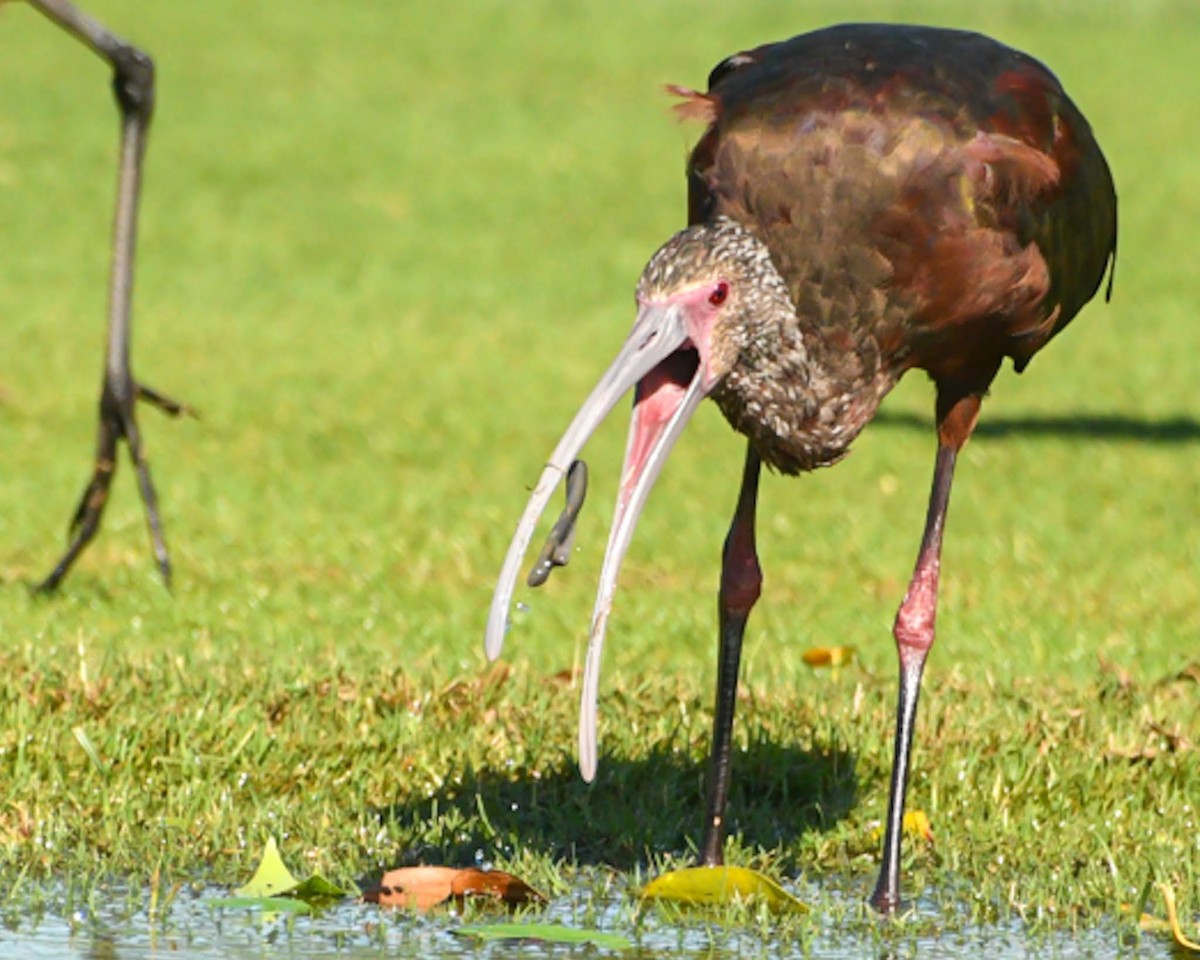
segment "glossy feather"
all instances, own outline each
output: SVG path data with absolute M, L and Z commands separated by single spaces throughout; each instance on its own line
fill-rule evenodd
M 709 93 L 688 97 L 686 111 L 710 121 L 688 164 L 690 223 L 725 215 L 764 241 L 792 296 L 808 347 L 853 423 L 847 442 L 869 419 L 880 399 L 908 368 L 923 368 L 948 392 L 983 395 L 1006 355 L 1019 369 L 1093 297 L 1116 250 L 1116 197 L 1109 168 L 1086 121 L 1049 70 L 1030 57 L 976 33 L 893 25 L 843 25 L 738 54 L 714 68 Z M 763 445 L 765 459 L 788 472 L 806 468 Z M 746 421 L 735 399 L 716 397 L 739 430 Z

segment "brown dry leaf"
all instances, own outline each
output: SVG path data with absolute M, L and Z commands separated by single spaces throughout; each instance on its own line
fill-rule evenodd
M 451 897 L 454 879 L 461 870 L 457 868 L 433 866 L 394 869 L 384 874 L 377 890 L 364 892 L 364 901 L 386 906 L 407 908 L 423 912 Z
M 835 668 L 847 665 L 855 659 L 855 648 L 851 646 L 836 646 L 811 648 L 802 653 L 802 660 L 812 668 L 829 667 Z
M 544 902 L 546 898 L 519 878 L 502 871 L 492 870 L 486 871 L 474 868 L 467 868 L 459 871 L 452 884 L 452 892 L 455 897 L 474 896 L 491 896 L 513 906 L 534 902 Z
M 1155 747 L 1147 745 L 1139 747 L 1135 746 L 1124 747 L 1117 744 L 1113 735 L 1111 733 L 1105 755 L 1106 759 L 1127 761 L 1131 763 L 1147 763 L 1155 760 L 1159 755 L 1160 751 Z
M 1131 673 L 1123 667 L 1110 661 L 1101 654 L 1098 657 L 1098 664 L 1100 673 L 1110 675 L 1114 679 L 1118 692 L 1124 694 L 1128 693 L 1134 688 L 1134 681 Z
M 1168 750 L 1172 753 L 1184 752 L 1191 749 L 1194 745 L 1186 738 L 1181 724 L 1177 723 L 1168 729 L 1165 723 L 1151 720 L 1148 724 L 1150 731 L 1166 740 Z
M 502 871 L 486 871 L 475 868 L 455 868 L 440 866 L 421 866 L 395 869 L 384 874 L 378 889 L 364 893 L 364 901 L 386 906 L 407 908 L 423 912 L 452 898 L 460 901 L 469 896 L 487 897 L 512 905 L 545 901 L 544 897 L 517 877 Z
M 502 689 L 509 678 L 512 670 L 511 666 L 504 662 L 497 662 L 474 678 L 462 679 L 454 679 L 444 686 L 437 696 L 437 703 L 452 715 L 456 716 L 468 710 L 477 714 L 481 703 L 485 703 Z
M 1171 727 L 1152 719 L 1147 719 L 1146 726 L 1150 734 L 1160 739 L 1162 746 L 1147 743 L 1141 746 L 1122 747 L 1117 744 L 1114 737 L 1110 734 L 1107 752 L 1108 758 L 1136 762 L 1150 762 L 1165 754 L 1173 754 L 1187 752 L 1196 746 L 1187 738 L 1181 725 L 1177 723 Z
M 1174 685 L 1188 683 L 1200 683 L 1200 661 L 1194 661 L 1186 665 L 1178 671 L 1162 677 L 1153 684 L 1155 688 L 1169 687 Z

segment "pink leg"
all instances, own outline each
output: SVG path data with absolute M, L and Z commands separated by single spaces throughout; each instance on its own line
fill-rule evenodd
M 944 525 L 958 447 L 940 442 L 924 534 L 909 588 L 897 614 L 893 630 L 900 664 L 900 680 L 893 764 L 885 836 L 880 874 L 870 902 L 880 912 L 891 913 L 900 906 L 900 850 L 904 809 L 916 712 L 923 670 L 928 652 L 934 641 L 940 557 Z
M 750 612 L 761 592 L 762 577 L 755 546 L 755 522 L 757 495 L 761 462 L 752 447 L 748 447 L 741 488 L 735 513 L 724 547 L 719 599 L 719 646 L 718 675 L 708 789 L 701 854 L 701 862 L 706 865 L 720 865 L 723 861 L 724 816 L 731 773 L 732 734 L 743 634 Z

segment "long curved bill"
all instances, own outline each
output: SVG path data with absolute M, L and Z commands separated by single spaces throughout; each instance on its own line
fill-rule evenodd
M 612 607 L 619 569 L 645 501 L 671 450 L 701 400 L 712 391 L 678 305 L 643 304 L 629 337 L 561 438 L 530 497 L 511 542 L 495 590 L 489 614 L 485 644 L 488 657 L 494 660 L 501 651 L 513 592 L 520 567 L 538 521 L 558 485 L 592 433 L 629 389 L 638 386 L 616 509 L 601 571 L 584 672 L 579 736 L 580 770 L 589 782 L 595 775 L 597 754 L 596 711 L 599 671 L 606 623 Z

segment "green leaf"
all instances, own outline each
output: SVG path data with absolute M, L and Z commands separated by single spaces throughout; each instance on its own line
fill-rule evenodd
M 621 935 L 588 929 L 572 928 L 554 924 L 529 924 L 509 923 L 505 924 L 490 924 L 462 926 L 451 930 L 456 935 L 474 937 L 484 941 L 514 940 L 569 944 L 591 944 L 600 948 L 617 950 L 630 949 L 633 943 Z
M 329 881 L 315 874 L 303 881 L 297 880 L 282 861 L 275 839 L 271 836 L 265 845 L 258 868 L 249 882 L 235 891 L 233 896 L 209 901 L 214 906 L 237 907 L 257 907 L 265 911 L 276 910 L 297 913 L 309 913 L 314 906 L 345 897 L 347 893 Z
M 290 892 L 290 896 L 307 902 L 322 901 L 334 899 L 341 899 L 349 893 L 317 874 L 313 875 L 301 882 Z
M 218 907 L 260 909 L 266 912 L 283 912 L 299 914 L 312 913 L 313 907 L 307 902 L 289 897 L 277 897 L 233 896 L 235 897 L 216 898 L 206 901 L 209 906 L 213 908 Z
M 808 907 L 790 894 L 774 881 L 755 871 L 739 867 L 693 867 L 670 872 L 662 875 L 644 887 L 641 895 L 643 899 L 670 901 L 690 905 L 708 905 L 725 904 L 738 900 L 762 900 L 773 910 L 807 912 Z
M 274 897 L 294 891 L 301 884 L 285 866 L 279 853 L 275 839 L 271 836 L 266 843 L 258 868 L 250 881 L 233 893 L 237 898 L 261 898 Z

